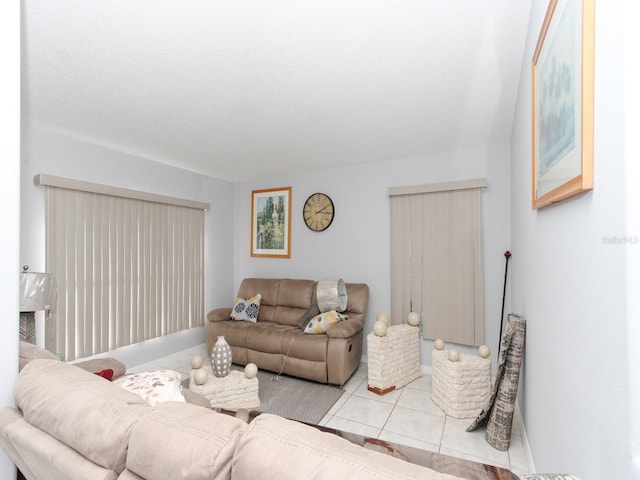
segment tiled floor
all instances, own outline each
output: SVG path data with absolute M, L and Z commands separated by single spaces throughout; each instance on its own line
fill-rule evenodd
M 458 419 L 445 415 L 443 411 L 433 403 L 430 397 L 431 376 L 425 375 L 404 387 L 381 396 L 367 390 L 367 364 L 361 364 L 359 368 L 344 386 L 345 393 L 326 415 L 320 424 L 338 429 L 465 459 L 508 468 L 517 474 L 527 473 L 528 466 L 519 419 L 514 418 L 510 449 L 505 452 L 494 449 L 484 440 L 484 428 L 474 432 L 465 432 L 471 419 Z M 202 345 L 128 370 L 129 373 L 162 368 L 175 369 L 187 377 L 189 373 L 191 355 L 206 355 L 206 346 Z

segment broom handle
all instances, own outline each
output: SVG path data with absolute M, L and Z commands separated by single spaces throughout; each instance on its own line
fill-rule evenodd
M 503 327 L 504 307 L 505 303 L 506 290 L 508 267 L 509 259 L 511 255 L 510 251 L 506 251 L 504 254 L 505 258 L 505 269 L 503 290 L 502 305 L 500 321 L 500 330 L 497 360 L 499 364 L 500 353 Z

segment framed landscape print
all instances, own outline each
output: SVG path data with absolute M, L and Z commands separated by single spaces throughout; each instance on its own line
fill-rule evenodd
M 251 256 L 258 257 L 271 257 L 290 258 L 291 222 L 291 187 L 277 188 L 252 191 L 251 228 Z
M 551 0 L 545 18 L 533 58 L 532 85 L 532 208 L 540 208 L 593 188 L 594 58 L 594 0 Z

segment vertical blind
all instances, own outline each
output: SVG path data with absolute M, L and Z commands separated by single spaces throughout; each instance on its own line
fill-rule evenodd
M 403 323 L 410 311 L 419 313 L 422 319 L 424 339 L 440 338 L 446 341 L 468 345 L 481 345 L 484 341 L 484 300 L 482 254 L 481 201 L 481 187 L 487 184 L 484 180 L 457 183 L 390 189 L 391 247 L 391 304 L 392 322 Z
M 49 350 L 63 354 L 66 361 L 88 356 L 201 325 L 204 321 L 204 209 L 59 187 L 49 185 L 47 189 L 47 271 L 56 277 L 58 289 L 56 334 L 49 341 L 55 344 L 46 346 Z

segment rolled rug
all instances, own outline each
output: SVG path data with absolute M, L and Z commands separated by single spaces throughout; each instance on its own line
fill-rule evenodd
M 508 314 L 507 323 L 501 339 L 497 376 L 488 402 L 479 415 L 466 430 L 470 432 L 486 425 L 485 440 L 495 448 L 502 451 L 508 450 L 510 442 L 512 425 L 520 373 L 524 350 L 526 323 L 525 319 L 519 315 Z

